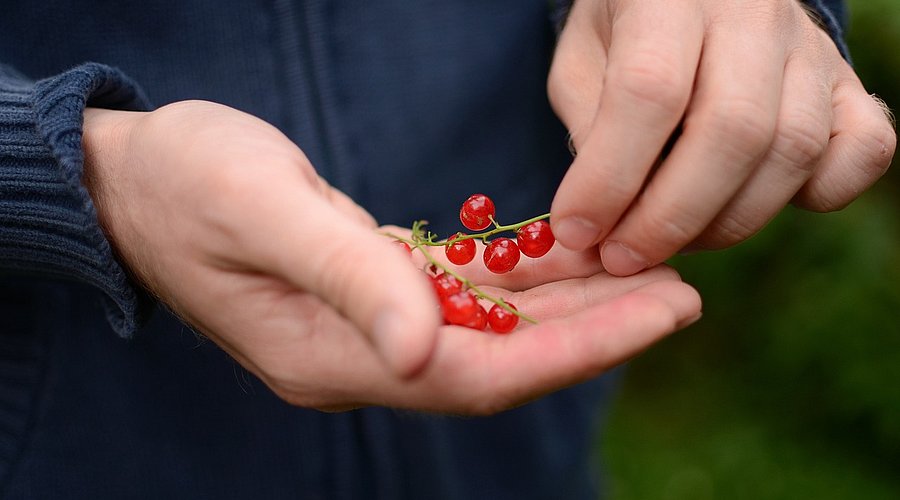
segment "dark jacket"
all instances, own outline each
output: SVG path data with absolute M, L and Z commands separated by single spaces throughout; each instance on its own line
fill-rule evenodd
M 564 131 L 547 105 L 545 80 L 555 35 L 547 0 L 442 1 L 138 0 L 4 1 L 0 15 L 0 294 L 0 498 L 80 498 L 589 499 L 597 497 L 598 468 L 591 460 L 596 426 L 612 381 L 607 377 L 546 397 L 532 404 L 491 418 L 438 417 L 374 408 L 330 415 L 286 405 L 209 341 L 199 338 L 131 282 L 98 227 L 92 202 L 81 184 L 80 111 L 85 105 L 138 110 L 188 98 L 209 99 L 250 112 L 276 125 L 300 146 L 323 176 L 373 213 L 380 222 L 407 225 L 415 218 L 429 219 L 439 234 L 454 230 L 458 203 L 473 192 L 489 192 L 511 221 L 545 212 L 569 160 Z M 838 2 L 816 2 L 834 30 Z

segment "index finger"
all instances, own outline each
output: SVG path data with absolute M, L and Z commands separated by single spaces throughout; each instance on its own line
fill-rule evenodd
M 679 123 L 688 103 L 702 45 L 703 29 L 702 18 L 690 9 L 672 5 L 665 0 L 626 3 L 614 16 L 604 92 L 592 126 L 558 190 L 552 206 L 554 233 L 562 245 L 575 250 L 586 249 L 608 233 L 638 193 L 668 139 Z

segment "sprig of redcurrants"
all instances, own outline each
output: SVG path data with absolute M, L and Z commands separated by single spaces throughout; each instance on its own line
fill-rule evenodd
M 427 221 L 418 221 L 413 224 L 410 240 L 390 234 L 397 244 L 411 252 L 415 249 L 421 252 L 429 262 L 425 270 L 432 282 L 446 323 L 485 331 L 488 326 L 496 333 L 508 333 L 516 327 L 520 319 L 533 323 L 537 322 L 518 310 L 513 304 L 484 292 L 468 280 L 435 259 L 425 247 L 443 246 L 448 261 L 457 265 L 466 265 L 474 260 L 476 253 L 475 239 L 480 239 L 485 245 L 483 260 L 485 267 L 493 273 L 500 274 L 512 271 L 519 262 L 522 254 L 530 258 L 538 258 L 543 256 L 554 246 L 555 240 L 547 220 L 551 214 L 546 214 L 511 225 L 501 225 L 495 220 L 496 210 L 493 201 L 484 194 L 473 194 L 462 204 L 459 215 L 460 220 L 467 229 L 477 233 L 469 234 L 459 232 L 447 239 L 438 239 L 436 235 L 424 229 Z M 505 232 L 515 232 L 515 239 L 507 237 L 491 238 Z M 485 300 L 493 303 L 489 311 L 485 309 L 478 300 Z

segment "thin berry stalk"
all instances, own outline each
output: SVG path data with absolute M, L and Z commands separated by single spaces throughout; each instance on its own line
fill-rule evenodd
M 428 241 L 421 237 L 422 231 L 421 226 L 425 224 L 425 221 L 418 221 L 413 224 L 412 239 L 408 239 L 389 233 L 385 233 L 385 235 L 399 241 L 403 241 L 421 252 L 429 262 L 430 264 L 454 277 L 462 283 L 465 288 L 473 291 L 477 298 L 484 299 L 496 304 L 512 314 L 514 314 L 524 320 L 533 324 L 537 324 L 537 321 L 529 316 L 511 307 L 501 298 L 496 298 L 486 293 L 481 290 L 469 280 L 446 266 L 434 258 L 424 246 L 443 246 L 441 245 L 429 244 Z
M 507 225 L 499 225 L 491 216 L 490 218 L 494 226 L 494 228 L 484 232 L 464 235 L 460 236 L 454 235 L 449 238 L 442 239 L 434 242 L 435 235 L 429 231 L 422 240 L 422 245 L 427 246 L 445 246 L 450 243 L 451 238 L 455 241 L 460 241 L 468 239 L 481 239 L 483 243 L 488 243 L 488 238 L 494 235 L 505 232 L 514 232 L 520 228 L 537 221 L 548 219 L 551 215 L 548 213 L 513 224 Z M 421 226 L 426 221 L 418 221 L 417 224 Z

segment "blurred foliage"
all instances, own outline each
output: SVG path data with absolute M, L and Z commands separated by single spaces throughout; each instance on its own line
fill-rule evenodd
M 697 286 L 704 298 L 704 317 L 699 323 L 665 341 L 631 363 L 600 447 L 613 499 L 900 499 L 900 192 L 900 176 L 896 165 L 883 180 L 848 208 L 833 214 L 813 214 L 789 208 L 752 240 L 730 250 L 674 259 L 685 280 Z M 867 88 L 896 108 L 900 103 L 900 0 L 856 0 L 849 2 L 852 14 L 848 39 L 856 68 Z

